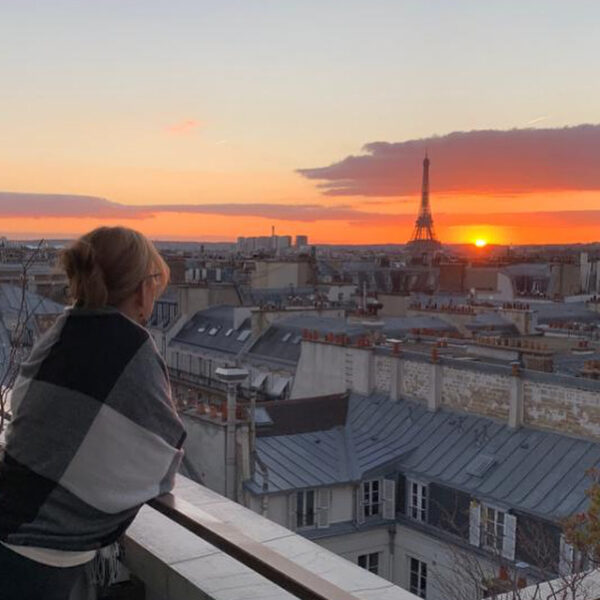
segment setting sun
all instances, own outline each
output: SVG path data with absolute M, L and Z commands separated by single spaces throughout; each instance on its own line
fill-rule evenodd
M 484 239 L 478 239 L 474 241 L 475 245 L 476 246 L 480 248 L 484 247 L 487 245 L 487 241 Z

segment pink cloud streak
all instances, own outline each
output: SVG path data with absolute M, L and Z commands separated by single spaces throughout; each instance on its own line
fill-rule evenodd
M 188 134 L 200 127 L 201 122 L 193 119 L 187 119 L 171 125 L 167 128 L 167 132 L 171 134 L 178 135 L 183 135 Z

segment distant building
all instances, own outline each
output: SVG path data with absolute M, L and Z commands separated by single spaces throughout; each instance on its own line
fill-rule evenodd
M 296 237 L 295 244 L 296 248 L 302 248 L 308 246 L 308 236 L 306 235 L 296 235 Z
M 292 237 L 288 235 L 282 236 L 275 236 L 276 250 L 278 252 L 291 248 L 292 242 Z
M 307 260 L 284 260 L 271 259 L 267 260 L 255 260 L 255 269 L 251 274 L 251 286 L 254 288 L 267 288 L 302 287 L 314 282 L 314 270 L 312 264 Z

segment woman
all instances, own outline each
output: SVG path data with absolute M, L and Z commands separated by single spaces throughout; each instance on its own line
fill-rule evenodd
M 171 489 L 181 456 L 185 432 L 172 404 L 166 368 L 145 326 L 152 312 L 154 301 L 168 283 L 169 269 L 152 244 L 140 233 L 121 227 L 101 227 L 83 236 L 61 255 L 75 302 L 40 340 L 22 365 L 11 396 L 12 420 L 8 428 L 5 454 L 0 467 L 0 573 L 12 576 L 0 578 L 0 597 L 5 600 L 66 600 L 86 564 L 93 559 L 98 549 L 112 545 L 127 528 L 144 502 Z

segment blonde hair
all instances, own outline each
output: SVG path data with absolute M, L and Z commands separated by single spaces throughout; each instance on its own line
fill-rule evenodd
M 61 252 L 60 262 L 68 277 L 71 297 L 77 304 L 87 308 L 98 308 L 108 305 L 117 306 L 136 291 L 146 277 L 153 276 L 159 280 L 159 290 L 160 294 L 167 286 L 170 274 L 169 268 L 153 244 L 143 234 L 125 227 L 100 227 L 82 236 L 69 247 Z

